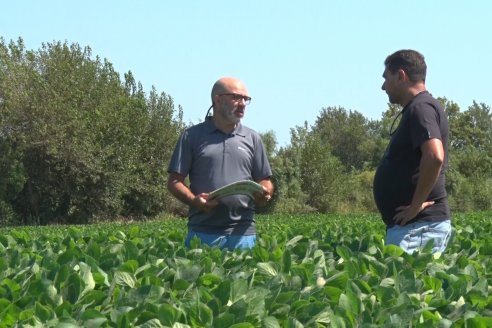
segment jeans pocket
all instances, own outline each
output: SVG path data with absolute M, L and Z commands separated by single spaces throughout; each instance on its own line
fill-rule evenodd
M 445 222 L 439 222 L 441 223 L 436 223 L 426 227 L 422 235 L 422 247 L 424 247 L 428 242 L 433 241 L 433 245 L 432 250 L 433 253 L 438 252 L 443 252 L 446 248 L 451 235 L 451 227 L 449 223 Z

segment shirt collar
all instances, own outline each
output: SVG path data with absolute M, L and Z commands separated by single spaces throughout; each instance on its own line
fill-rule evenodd
M 222 131 L 217 128 L 216 127 L 212 119 L 208 119 L 210 120 L 207 120 L 203 123 L 206 125 L 206 129 L 207 133 L 213 133 L 216 131 L 223 133 Z M 234 135 L 236 135 L 244 137 L 246 136 L 244 129 L 241 123 L 239 123 L 235 126 L 237 127 L 229 134 Z
M 409 105 L 413 103 L 416 98 L 422 95 L 428 94 L 430 93 L 426 90 L 424 90 L 418 93 L 406 104 L 402 110 L 403 113 Z

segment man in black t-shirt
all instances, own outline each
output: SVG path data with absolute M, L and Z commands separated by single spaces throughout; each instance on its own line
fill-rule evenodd
M 447 199 L 444 174 L 448 160 L 448 120 L 441 104 L 427 92 L 425 84 L 426 68 L 424 57 L 414 50 L 399 50 L 385 59 L 384 81 L 382 88 L 388 95 L 390 103 L 402 105 L 401 119 L 395 131 L 390 131 L 391 139 L 374 177 L 373 191 L 376 204 L 387 227 L 385 243 L 398 245 L 409 254 L 421 248 L 429 241 L 433 242 L 432 252 L 441 252 L 445 250 L 451 234 L 450 212 Z

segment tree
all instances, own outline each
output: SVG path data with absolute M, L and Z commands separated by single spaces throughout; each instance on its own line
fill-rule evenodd
M 265 147 L 266 152 L 268 157 L 270 161 L 274 158 L 277 152 L 277 141 L 275 133 L 273 130 L 270 130 L 264 133 L 260 133 L 261 138 Z
M 298 126 L 291 129 L 291 144 L 281 148 L 271 160 L 274 178 L 275 187 L 274 202 L 276 212 L 287 213 L 295 213 L 310 212 L 314 209 L 308 205 L 308 196 L 303 190 L 301 184 L 302 177 L 301 174 L 301 152 L 305 145 L 306 139 L 309 133 L 309 128 L 306 121 L 303 126 Z
M 468 110 L 462 113 L 454 113 L 450 123 L 451 147 L 457 150 L 461 150 L 471 146 L 491 154 L 492 152 L 492 114 L 488 105 L 473 103 L 473 105 L 468 108 Z
M 165 187 L 166 168 L 170 153 L 179 133 L 183 127 L 181 109 L 176 113 L 172 99 L 164 93 L 158 95 L 154 88 L 147 99 L 140 84 L 136 84 L 131 72 L 126 74 L 124 84 L 108 60 L 92 59 L 90 47 L 82 48 L 76 44 L 59 43 L 45 44 L 37 51 L 27 51 L 21 39 L 17 43 L 11 42 L 8 46 L 1 42 L 0 49 L 1 131 L 9 131 L 8 146 L 16 152 L 11 156 L 19 161 L 22 174 L 23 188 L 9 202 L 24 224 L 45 224 L 51 222 L 83 223 L 92 220 L 126 215 L 131 216 L 153 215 L 166 210 L 168 193 Z
M 330 145 L 323 141 L 321 137 L 315 134 L 311 134 L 307 139 L 304 147 L 301 152 L 301 166 L 300 164 L 302 190 L 308 195 L 307 202 L 308 205 L 323 213 L 332 212 L 337 212 L 344 206 L 343 202 L 347 193 L 347 181 L 344 167 L 339 159 L 332 155 Z
M 359 170 L 365 167 L 374 167 L 379 159 L 379 155 L 382 154 L 379 139 L 373 131 L 375 124 L 367 119 L 360 113 L 356 111 L 347 111 L 341 107 L 336 108 L 332 107 L 323 108 L 315 123 L 313 130 L 321 139 L 325 143 L 329 144 L 333 155 L 337 157 L 346 168 L 348 170 Z

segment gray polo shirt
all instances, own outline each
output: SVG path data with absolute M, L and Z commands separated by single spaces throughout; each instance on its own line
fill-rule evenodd
M 168 172 L 175 172 L 185 176 L 189 176 L 191 190 L 195 195 L 203 192 L 207 193 L 228 184 L 243 180 L 251 180 L 256 181 L 268 178 L 273 174 L 261 138 L 257 132 L 240 124 L 232 133 L 226 134 L 216 128 L 212 120 L 207 120 L 187 129 L 181 136 L 176 146 L 168 168 Z M 217 234 L 252 235 L 256 233 L 254 215 L 254 201 L 245 195 L 233 195 L 219 199 L 219 205 L 210 213 L 206 213 L 195 208 L 189 208 L 189 221 L 188 226 L 191 231 Z

